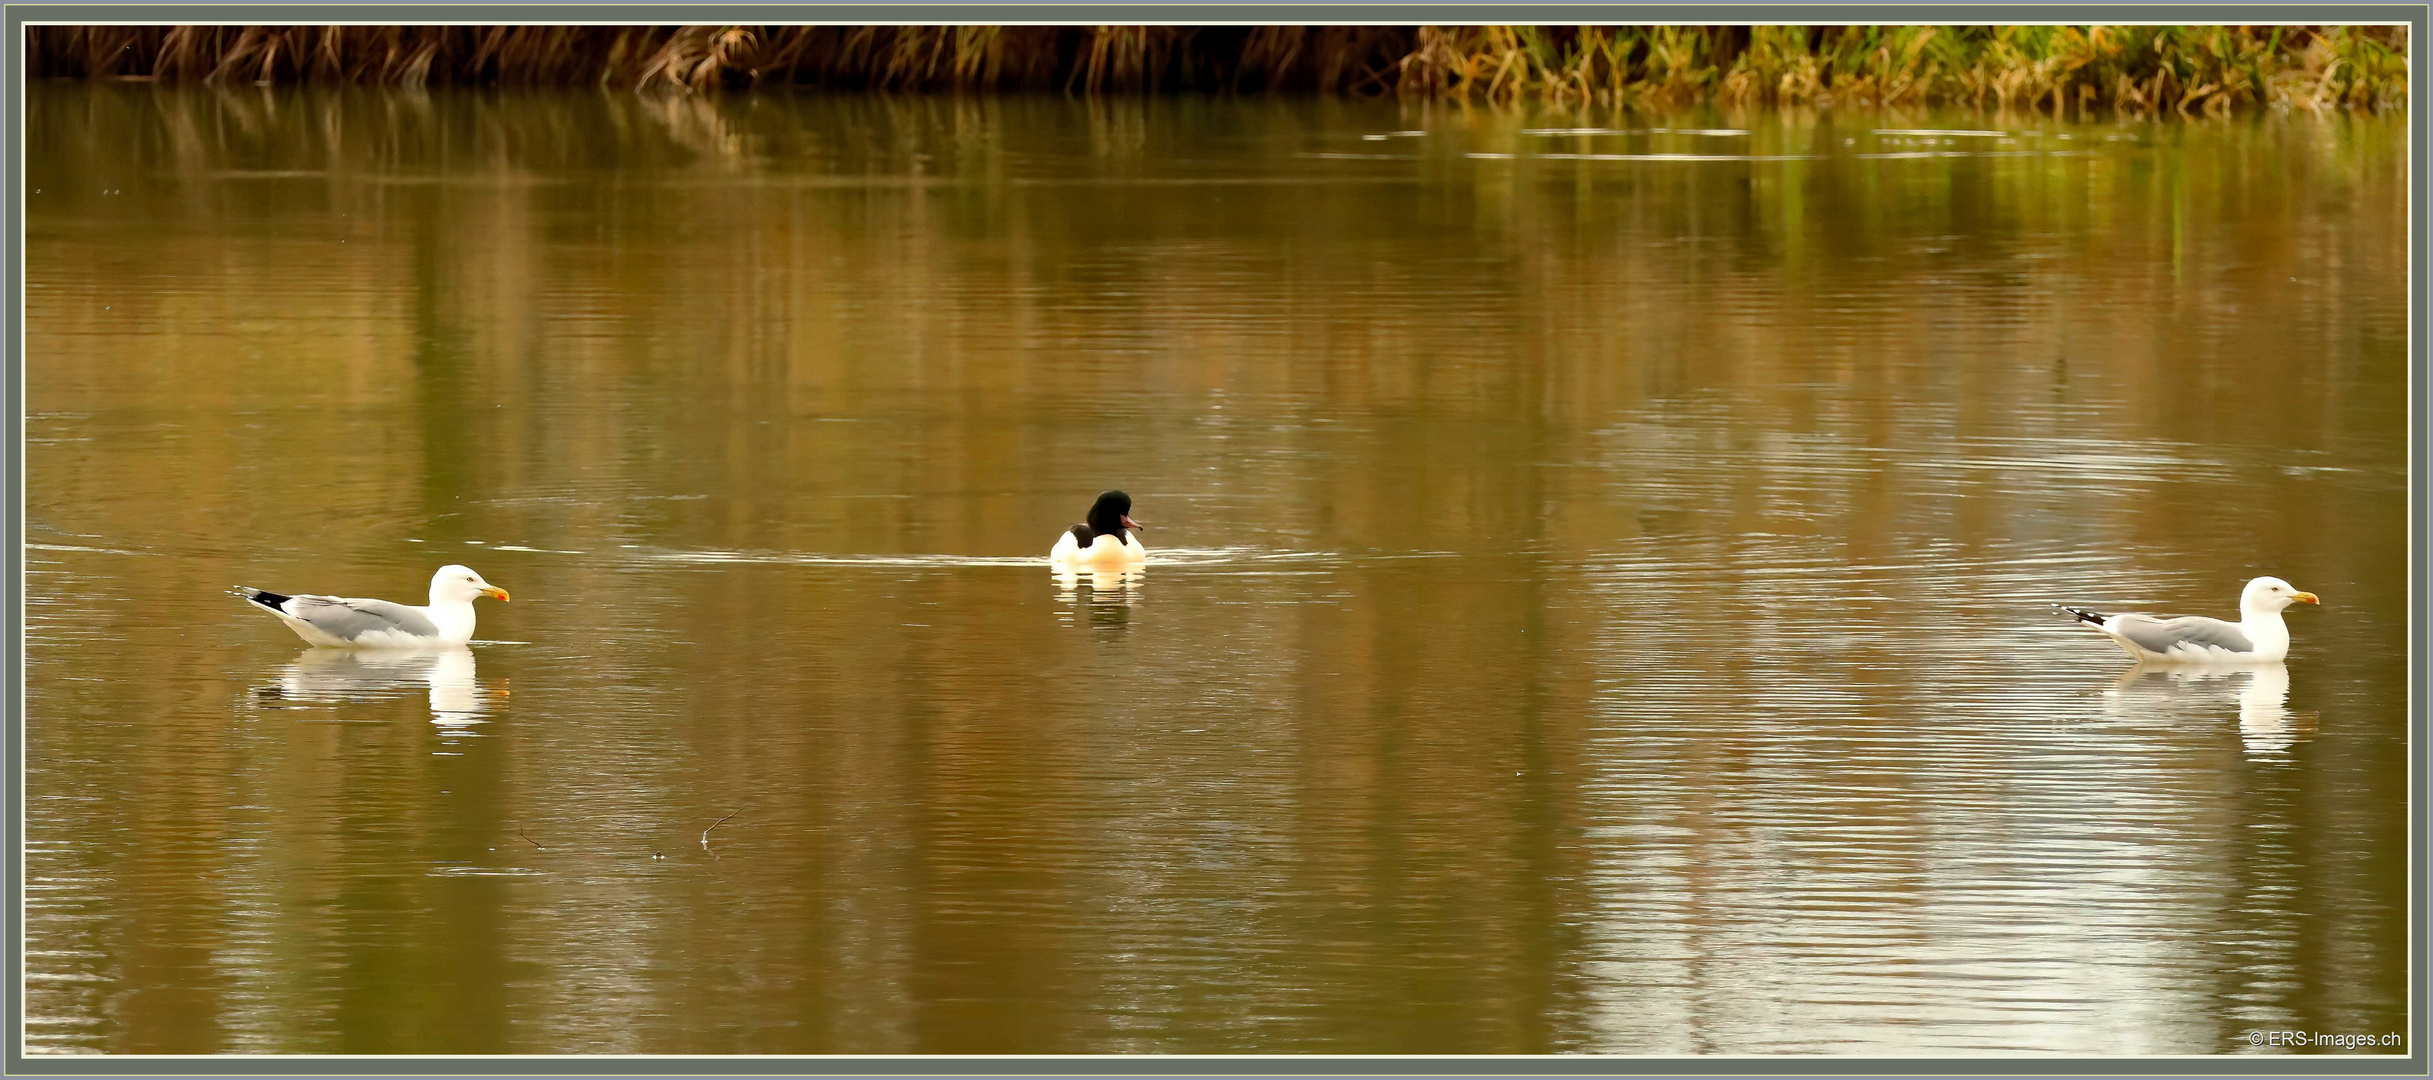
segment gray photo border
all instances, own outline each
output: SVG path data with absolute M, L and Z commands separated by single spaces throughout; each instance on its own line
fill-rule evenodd
M 2433 465 L 2428 372 L 2427 82 L 2412 70 L 2433 14 L 2428 4 L 2058 4 L 1854 3 L 1777 4 L 1199 3 L 688 4 L 662 3 L 378 3 L 12 4 L 0 9 L 9 45 L 0 54 L 0 124 L 5 126 L 6 281 L 13 283 L 4 317 L 5 437 L 0 443 L 7 502 L 0 516 L 8 563 L 0 594 L 9 662 L 0 676 L 0 711 L 11 764 L 0 779 L 14 813 L 1 815 L 10 978 L 0 978 L 0 997 L 13 1024 L 0 1072 L 46 1076 L 553 1075 L 1009 1075 L 1013 1076 L 1202 1075 L 1825 1075 L 2428 1075 L 2427 868 L 2428 701 L 2433 694 L 2423 630 L 2433 591 L 2427 492 Z M 25 495 L 24 26 L 41 22 L 280 23 L 1113 23 L 1669 23 L 1708 24 L 1800 22 L 1960 23 L 2027 22 L 2405 23 L 2411 28 L 2410 132 L 2409 553 L 2409 707 L 2411 942 L 2409 1057 L 1993 1057 L 1989 1058 L 1232 1056 L 626 1056 L 172 1056 L 34 1057 L 24 1056 L 24 501 Z

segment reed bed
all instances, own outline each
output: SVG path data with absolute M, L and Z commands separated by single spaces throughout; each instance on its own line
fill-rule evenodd
M 1630 105 L 1966 105 L 2059 112 L 2214 113 L 2263 107 L 2394 109 L 2405 105 L 2408 42 L 2405 26 L 1408 26 L 1404 27 L 584 26 L 29 26 L 27 69 L 32 75 L 262 83 L 589 85 L 703 91 L 789 86 L 888 91 L 1127 93 L 1208 92 L 1302 93 Z

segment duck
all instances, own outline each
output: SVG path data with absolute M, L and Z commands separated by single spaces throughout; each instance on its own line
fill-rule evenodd
M 310 645 L 327 648 L 384 649 L 423 649 L 461 646 L 471 640 L 476 621 L 472 600 L 486 596 L 508 602 L 508 591 L 492 585 L 468 567 L 451 563 L 435 572 L 430 583 L 427 606 L 411 606 L 390 601 L 307 594 L 283 594 L 240 585 L 235 591 L 239 597 L 274 615 Z
M 2241 591 L 2241 620 L 2236 623 L 2200 616 L 2158 617 L 2136 614 L 2105 614 L 2077 607 L 2058 606 L 2058 610 L 2111 639 L 2136 661 L 2154 664 L 2269 664 L 2285 660 L 2292 640 L 2282 612 L 2294 603 L 2321 604 L 2319 597 L 2277 577 L 2265 576 L 2250 580 Z
M 1128 516 L 1133 500 L 1120 489 L 1101 492 L 1091 507 L 1086 519 L 1060 536 L 1049 556 L 1052 563 L 1061 566 L 1121 566 L 1141 563 L 1147 559 L 1147 550 L 1130 531 L 1144 528 Z

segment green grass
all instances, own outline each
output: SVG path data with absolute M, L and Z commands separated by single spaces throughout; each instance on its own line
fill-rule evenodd
M 633 89 L 736 90 L 777 85 L 884 91 L 1275 92 L 1662 105 L 1709 103 L 1731 106 L 1949 104 L 2059 112 L 2204 113 L 2265 107 L 2400 109 L 2407 93 L 2405 27 L 2158 26 L 1044 27 L 543 27 L 29 27 L 28 70 L 35 76 L 292 83 L 603 85 Z

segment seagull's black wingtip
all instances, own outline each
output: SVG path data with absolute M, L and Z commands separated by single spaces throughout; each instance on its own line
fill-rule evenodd
M 2080 621 L 2100 626 L 2109 617 L 2103 614 L 2083 609 L 2060 605 L 2055 605 L 2056 609 L 2071 616 Z

